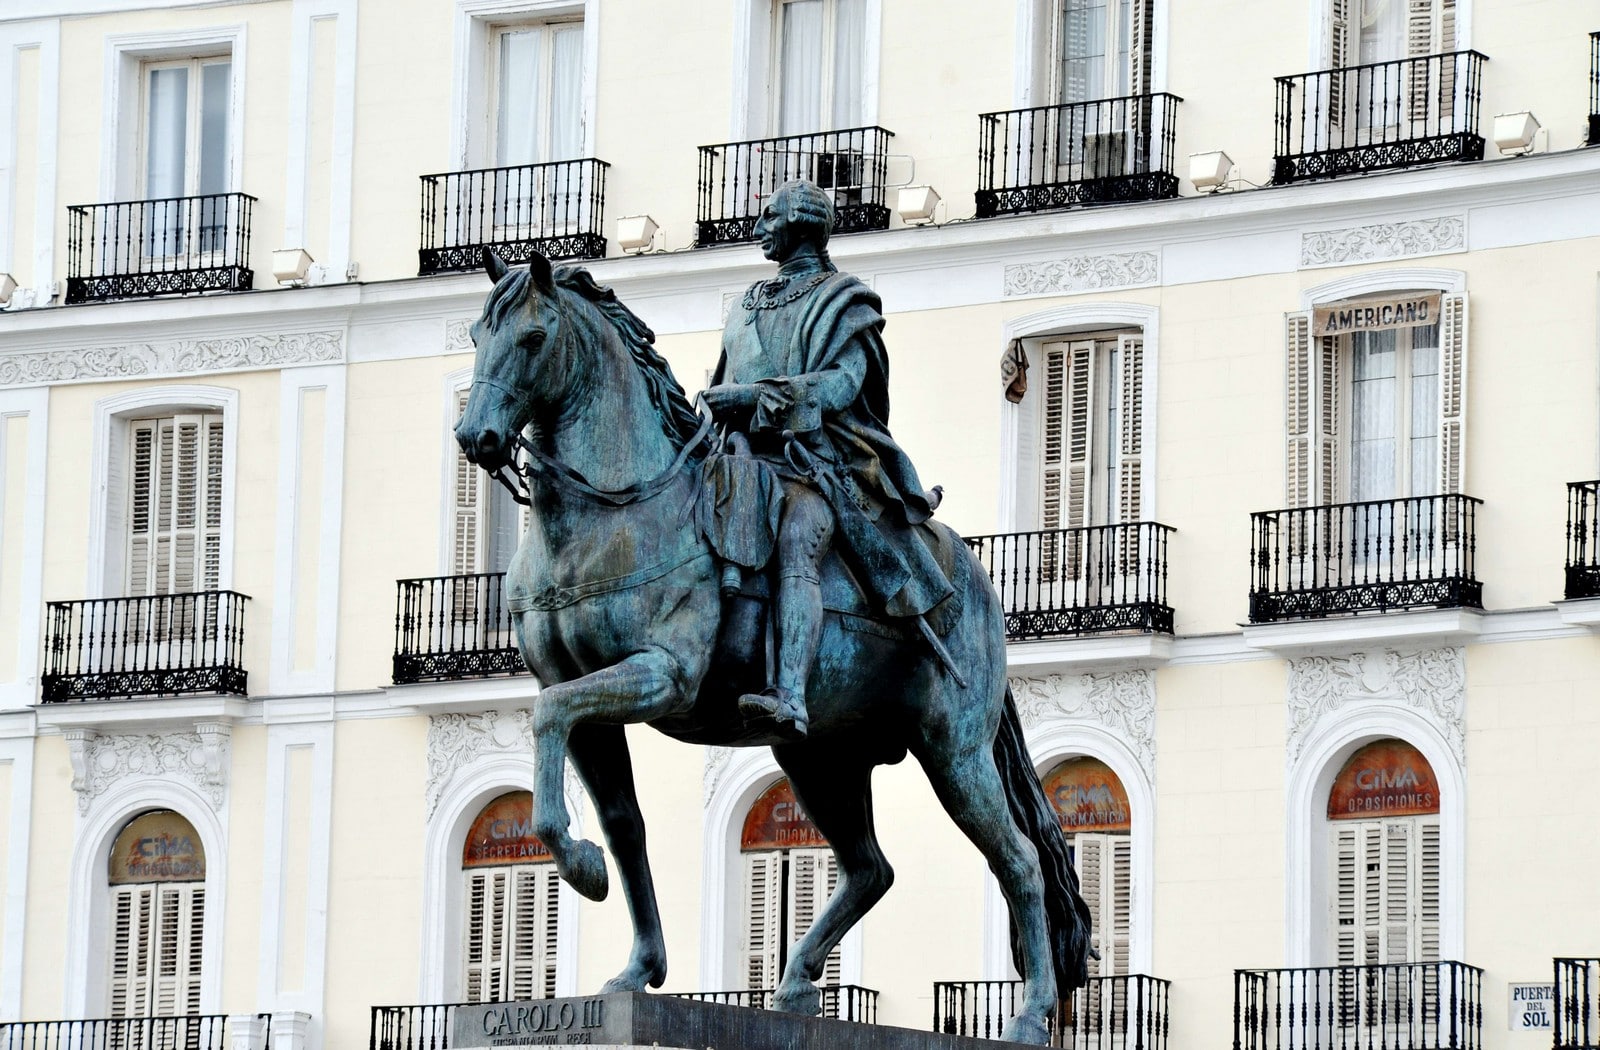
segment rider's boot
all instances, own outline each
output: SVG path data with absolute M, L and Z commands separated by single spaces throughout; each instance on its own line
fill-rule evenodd
M 744 694 L 738 701 L 739 711 L 749 724 L 763 726 L 789 740 L 803 739 L 808 733 L 808 715 L 805 696 L 807 683 L 820 639 L 824 613 L 819 579 L 814 569 L 804 567 L 781 573 L 775 604 L 777 635 L 777 664 L 776 685 L 760 693 Z

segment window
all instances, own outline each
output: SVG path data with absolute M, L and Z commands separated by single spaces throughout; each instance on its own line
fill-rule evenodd
M 1041 473 L 1039 486 L 1038 528 L 1049 530 L 1140 521 L 1143 471 L 1143 341 L 1138 332 L 1102 332 L 1048 340 L 1039 347 L 1043 377 L 1042 403 L 1038 415 Z
M 529 167 L 575 160 L 583 155 L 585 138 L 583 96 L 584 24 L 580 18 L 494 27 L 489 33 L 494 97 L 491 118 L 494 148 L 492 166 L 511 170 L 490 176 L 495 240 L 513 240 L 560 235 L 583 221 L 592 175 L 586 166 Z
M 1153 23 L 1152 0 L 1059 0 L 1053 24 L 1054 45 L 1053 100 L 1062 105 L 1149 93 Z
M 125 826 L 113 843 L 108 864 L 112 927 L 109 957 L 109 1016 L 116 1018 L 174 1017 L 201 1013 L 202 936 L 205 917 L 205 857 L 200 838 L 186 819 L 169 809 L 141 813 Z
M 1131 920 L 1131 820 L 1127 795 L 1117 775 L 1102 762 L 1091 758 L 1073 758 L 1056 765 L 1041 781 L 1060 822 L 1080 881 L 1080 890 L 1092 916 L 1091 944 L 1101 956 L 1088 962 L 1090 977 L 1126 975 L 1129 971 Z
M 1456 47 L 1456 0 L 1331 0 L 1328 65 L 1333 70 L 1350 69 L 1348 74 L 1329 78 L 1327 103 L 1330 125 L 1352 127 L 1379 141 L 1395 138 L 1404 130 L 1409 137 L 1422 128 L 1443 128 L 1457 109 L 1458 69 L 1453 59 L 1405 66 L 1373 66 L 1453 52 Z
M 532 797 L 528 791 L 512 791 L 486 804 L 468 831 L 462 857 L 464 914 L 463 987 L 467 1002 L 502 1002 L 554 997 L 556 989 L 557 948 L 559 937 L 558 898 L 559 878 L 547 850 L 532 833 Z
M 1456 0 L 1332 0 L 1330 8 L 1330 67 L 1335 69 L 1448 52 L 1456 48 Z
M 227 193 L 230 189 L 229 117 L 232 69 L 229 56 L 210 58 L 145 63 L 141 70 L 143 93 L 141 147 L 142 198 L 169 203 L 150 205 L 146 211 L 144 251 L 150 257 L 168 257 L 221 250 L 227 225 L 227 202 L 219 198 L 187 206 L 171 199 Z
M 779 0 L 774 20 L 775 111 L 773 124 L 779 137 L 858 127 L 866 123 L 864 94 L 865 72 L 866 0 Z
M 800 808 L 786 779 L 780 779 L 753 803 L 745 819 L 741 836 L 742 871 L 740 965 L 744 989 L 775 990 L 789 950 L 809 929 L 837 885 L 838 873 L 833 854 L 820 832 Z M 819 985 L 840 984 L 840 953 L 837 945 L 826 959 Z
M 216 589 L 220 586 L 224 433 L 221 413 L 192 413 L 129 422 L 126 596 L 177 594 Z

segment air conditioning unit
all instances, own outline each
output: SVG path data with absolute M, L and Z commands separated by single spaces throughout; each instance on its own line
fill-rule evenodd
M 1083 179 L 1087 180 L 1117 177 L 1128 173 L 1127 142 L 1128 134 L 1126 130 L 1117 130 L 1085 132 L 1083 136 Z
M 861 204 L 865 198 L 867 162 L 865 154 L 858 150 L 839 150 L 834 152 L 819 153 L 816 157 L 815 183 L 820 188 L 832 191 L 835 207 Z

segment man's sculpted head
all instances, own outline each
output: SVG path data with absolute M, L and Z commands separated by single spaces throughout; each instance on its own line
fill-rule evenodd
M 783 184 L 769 197 L 756 224 L 754 232 L 767 258 L 782 263 L 791 257 L 800 246 L 808 245 L 820 252 L 824 251 L 834 225 L 834 208 L 831 198 L 813 183 L 805 181 L 792 181 Z

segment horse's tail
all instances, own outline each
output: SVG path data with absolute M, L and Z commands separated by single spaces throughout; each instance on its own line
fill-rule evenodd
M 1090 947 L 1091 922 L 1057 817 L 1046 796 L 1029 758 L 1011 689 L 1007 686 L 999 728 L 994 745 L 994 756 L 1005 790 L 1013 820 L 1036 848 L 1044 887 L 1044 903 L 1048 936 L 1060 998 L 1085 984 Z M 1022 961 L 1016 927 L 1013 922 L 1011 940 L 1013 958 L 1022 973 Z

